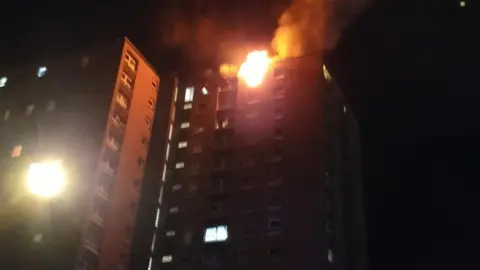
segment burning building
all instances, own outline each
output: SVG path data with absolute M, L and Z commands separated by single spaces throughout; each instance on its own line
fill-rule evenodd
M 172 102 L 162 180 L 149 263 L 147 269 L 366 269 L 366 251 L 360 170 L 358 134 L 355 118 L 333 79 L 317 54 L 277 61 L 270 59 L 265 51 L 251 54 L 236 76 L 211 75 L 177 85 Z

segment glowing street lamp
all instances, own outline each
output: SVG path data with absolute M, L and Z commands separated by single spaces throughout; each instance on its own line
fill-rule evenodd
M 64 169 L 60 160 L 55 160 L 51 161 L 47 161 L 35 163 L 30 164 L 27 174 L 27 179 L 26 183 L 28 188 L 30 192 L 38 196 L 45 198 L 49 198 L 54 197 L 60 194 L 63 190 L 65 186 L 66 182 L 66 173 Z

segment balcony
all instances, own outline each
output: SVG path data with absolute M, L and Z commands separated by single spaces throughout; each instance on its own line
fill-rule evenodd
M 102 227 L 103 227 L 104 223 L 104 218 L 97 212 L 93 211 L 92 215 L 91 216 L 91 220 L 98 225 Z
M 109 192 L 107 188 L 101 183 L 97 186 L 97 194 L 102 198 L 105 200 L 108 200 L 109 198 Z
M 84 248 L 88 250 L 97 255 L 99 255 L 99 245 L 98 241 L 96 241 L 90 238 L 86 238 L 83 243 Z
M 126 121 L 123 121 L 120 116 L 121 115 L 115 114 L 116 115 L 112 116 L 112 122 L 114 127 L 122 131 L 122 133 L 125 129 L 126 125 Z
M 111 165 L 109 161 L 110 160 L 106 160 L 104 161 L 103 161 L 101 165 L 102 171 L 103 171 L 109 175 L 112 176 L 116 175 L 115 174 L 115 170 Z
M 121 146 L 119 140 L 118 140 L 113 137 L 109 137 L 107 140 L 106 144 L 113 150 L 116 152 L 119 152 Z

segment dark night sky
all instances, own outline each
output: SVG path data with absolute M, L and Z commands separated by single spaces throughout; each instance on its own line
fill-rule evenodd
M 367 190 L 369 246 L 371 269 L 410 269 L 461 268 L 477 269 L 478 233 L 478 204 L 480 148 L 480 105 L 480 85 L 478 81 L 479 45 L 477 28 L 480 22 L 479 6 L 470 0 L 467 9 L 459 8 L 456 0 L 406 0 L 390 1 L 384 0 L 368 9 L 346 32 L 338 47 L 329 58 L 334 72 L 353 106 L 361 127 L 364 174 Z M 149 1 L 134 7 L 132 1 L 119 6 L 119 1 L 106 1 L 93 7 L 93 1 L 83 1 L 79 4 L 48 5 L 41 0 L 32 5 L 19 0 L 12 7 L 2 2 L 0 24 L 2 28 L 0 43 L 0 66 L 16 64 L 46 52 L 67 51 L 88 43 L 128 34 L 154 63 L 164 56 L 168 56 L 165 66 L 178 57 L 177 51 L 161 46 L 162 20 L 158 18 L 166 4 Z M 246 28 L 250 36 L 272 33 L 275 21 L 271 14 L 273 8 L 261 1 L 217 1 L 216 10 L 231 10 L 230 5 L 236 5 L 238 23 Z M 183 4 L 189 15 L 197 9 L 203 14 L 209 13 L 209 8 Z M 171 1 L 185 3 L 193 3 L 201 1 Z M 255 9 L 247 9 L 248 5 L 255 5 Z

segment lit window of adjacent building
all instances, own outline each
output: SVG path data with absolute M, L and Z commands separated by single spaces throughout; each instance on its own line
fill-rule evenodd
M 182 129 L 189 128 L 190 127 L 190 123 L 188 122 L 183 122 L 182 124 L 181 122 L 181 127 Z
M 170 124 L 169 131 L 168 139 L 171 140 L 173 132 L 173 126 L 174 125 Z
M 33 110 L 35 109 L 35 105 L 33 104 L 29 104 L 31 105 L 26 106 L 25 110 L 25 114 L 28 116 L 32 114 Z
M 466 1 L 460 1 L 459 3 L 460 7 L 466 7 L 467 4 Z
M 151 256 L 149 259 L 148 270 L 151 270 L 153 260 Z
M 166 164 L 164 164 L 164 166 L 162 174 L 162 181 L 165 182 L 167 169 Z
M 160 190 L 159 199 L 159 205 L 163 204 L 162 203 L 163 197 L 163 186 Z
M 155 247 L 156 239 L 156 233 L 154 233 L 151 246 L 151 251 L 153 252 Z
M 152 128 L 152 122 L 150 118 L 149 117 L 145 117 L 144 122 L 146 127 L 150 129 Z
M 121 107 L 125 109 L 129 108 L 128 107 L 128 101 L 126 97 L 122 94 L 118 92 L 115 99 L 117 104 Z
M 169 210 L 170 213 L 177 213 L 179 211 L 179 207 L 175 206 L 177 207 L 171 207 Z
M 132 88 L 133 81 L 132 80 L 127 74 L 122 72 L 120 79 L 125 86 L 129 88 Z
M 22 149 L 22 145 L 16 145 L 15 147 L 14 145 L 11 155 L 13 157 L 19 157 L 21 155 Z
M 174 98 L 174 102 L 178 101 L 177 100 L 178 91 L 178 87 L 175 87 Z
M 328 261 L 331 263 L 333 263 L 333 253 L 331 249 L 328 249 Z
M 221 226 L 209 227 L 205 229 L 204 237 L 204 241 L 205 243 L 214 242 L 219 242 L 226 241 L 228 238 L 228 227 L 225 225 L 219 225 Z
M 208 91 L 206 87 L 202 87 L 202 94 L 204 95 L 208 95 Z
M 125 56 L 125 60 L 130 69 L 135 72 L 137 67 L 137 61 L 128 53 L 126 53 Z
M 37 77 L 40 78 L 44 76 L 45 76 L 45 75 L 47 71 L 47 67 L 43 66 L 42 66 L 38 68 L 37 73 Z
M 347 108 L 344 104 L 343 108 L 343 112 L 344 114 L 347 113 Z
M 8 120 L 10 116 L 10 110 L 6 110 L 4 116 L 4 120 Z
M 154 108 L 155 110 L 155 100 L 153 98 L 149 98 L 148 101 L 148 107 L 153 110 Z
M 187 87 L 185 91 L 185 97 L 184 101 L 187 102 L 191 102 L 193 101 L 194 93 L 194 87 Z
M 170 230 L 166 232 L 166 236 L 169 237 L 174 237 L 176 233 L 174 230 Z
M 9 79 L 5 76 L 3 77 L 1 77 L 0 80 L 0 87 L 4 87 L 6 84 L 8 80 Z
M 175 164 L 175 168 L 177 169 L 184 168 L 185 165 L 184 162 L 178 162 Z
M 54 100 L 49 100 L 47 104 L 46 109 L 48 111 L 53 111 L 55 108 L 56 104 Z
M 162 256 L 162 263 L 168 263 L 172 262 L 173 258 L 172 259 L 172 255 L 166 255 Z
M 180 142 L 178 144 L 178 148 L 186 148 L 187 146 L 187 142 L 185 141 Z
M 185 109 L 183 110 L 187 110 L 192 108 L 192 104 L 190 103 L 186 103 L 188 104 L 185 104 L 183 108 Z

